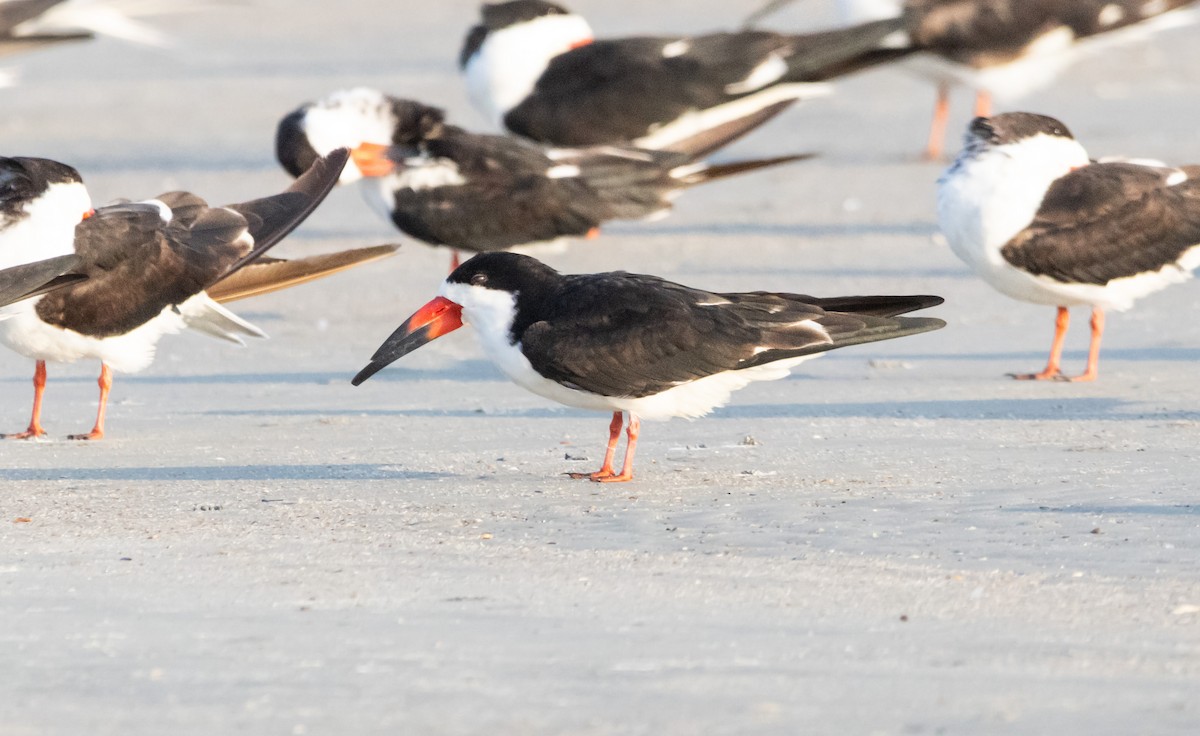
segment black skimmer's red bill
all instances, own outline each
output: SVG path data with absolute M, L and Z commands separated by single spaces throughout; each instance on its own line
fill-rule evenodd
M 548 148 L 506 136 L 475 134 L 445 123 L 442 110 L 364 88 L 337 92 L 316 103 L 307 104 L 286 116 L 279 124 L 276 137 L 277 158 L 293 176 L 304 170 L 314 157 L 340 146 L 354 149 L 353 162 L 342 174 L 343 183 L 360 179 L 367 199 L 402 231 L 424 242 L 470 252 L 482 252 L 593 234 L 602 223 L 615 219 L 642 219 L 665 215 L 681 190 L 714 179 L 805 158 L 796 155 L 715 165 L 688 154 L 613 146 L 577 148 Z
M 963 85 L 976 90 L 976 116 L 990 116 L 993 96 L 1009 100 L 1050 84 L 1064 69 L 1083 55 L 1126 41 L 1143 39 L 1154 32 L 1195 22 L 1200 17 L 1196 0 L 838 0 L 843 19 L 850 24 L 904 15 L 907 39 L 893 39 L 896 46 L 919 52 L 906 58 L 904 65 L 938 83 L 938 97 L 926 153 L 931 158 L 942 157 L 950 86 Z
M 106 402 L 114 371 L 138 372 L 152 361 L 159 337 L 188 327 L 241 344 L 241 336 L 265 336 L 259 329 L 220 306 L 203 291 L 258 258 L 304 220 L 335 185 L 350 153 L 343 149 L 319 160 L 283 194 L 212 209 L 197 195 L 175 191 L 147 201 L 112 205 L 93 210 L 77 172 L 65 165 L 40 159 L 0 158 L 0 215 L 8 225 L 0 227 L 0 254 L 17 253 L 31 260 L 45 252 L 72 248 L 79 261 L 73 269 L 87 280 L 4 308 L 8 317 L 0 321 L 0 343 L 36 361 L 34 406 L 29 428 L 13 438 L 37 437 L 45 433 L 40 424 L 40 407 L 46 379 L 46 362 L 72 362 L 86 357 L 101 360 L 99 411 L 93 430 L 74 439 L 103 438 Z
M 890 19 L 845 29 L 802 35 L 746 31 L 684 37 L 676 36 L 595 40 L 586 20 L 558 5 L 540 0 L 517 0 L 481 6 L 481 22 L 470 31 L 459 59 L 474 103 L 491 121 L 518 135 L 549 144 L 576 146 L 622 143 L 648 148 L 700 153 L 711 150 L 709 139 L 729 124 L 763 123 L 797 100 L 829 92 L 825 81 L 901 55 L 903 51 L 882 51 L 879 44 L 892 32 L 903 28 L 903 20 Z
M 79 259 L 74 255 L 68 255 L 0 269 L 0 307 L 4 307 L 48 292 L 84 280 L 86 276 L 70 273 L 71 269 L 78 267 Z M 8 313 L 0 309 L 0 320 L 4 320 Z
M 964 151 L 939 180 L 938 213 L 940 226 L 954 252 L 992 286 L 1012 298 L 1058 307 L 1056 330 L 1048 365 L 1039 373 L 1013 376 L 1024 379 L 1064 379 L 1060 369 L 1060 357 L 1071 306 L 1086 305 L 1092 307 L 1092 336 L 1086 371 L 1071 381 L 1096 379 L 1106 309 L 1125 310 L 1138 298 L 1189 278 L 1200 261 L 1200 167 L 1175 168 L 1131 163 L 1094 163 L 1064 125 L 1053 118 L 1027 113 L 1008 113 L 989 118 L 978 118 L 969 125 Z
M 352 382 L 358 385 L 397 359 L 468 322 L 473 325 L 485 352 L 515 384 L 567 406 L 613 412 L 606 457 L 600 471 L 584 476 L 599 481 L 630 481 L 632 464 L 641 419 L 695 418 L 727 403 L 732 392 L 754 381 L 781 379 L 797 363 L 828 350 L 940 329 L 945 323 L 939 319 L 898 316 L 943 302 L 936 296 L 845 297 L 827 300 L 793 294 L 706 292 L 650 276 L 620 272 L 565 276 L 529 256 L 501 252 L 481 254 L 466 262 L 445 279 L 437 297 L 420 309 L 392 334 Z M 624 413 L 629 414 L 628 442 L 622 471 L 614 471 L 613 460 Z

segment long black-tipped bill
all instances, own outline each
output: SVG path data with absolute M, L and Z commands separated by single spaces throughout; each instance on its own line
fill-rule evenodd
M 421 308 L 407 320 L 377 349 L 369 364 L 360 371 L 351 381 L 353 385 L 358 386 L 388 365 L 425 344 L 462 326 L 461 306 L 443 297 L 436 297 Z

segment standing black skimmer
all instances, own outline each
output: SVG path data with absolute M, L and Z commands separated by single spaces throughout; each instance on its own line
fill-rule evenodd
M 784 378 L 795 364 L 828 350 L 943 328 L 943 320 L 897 316 L 943 302 L 936 296 L 884 296 L 825 299 L 763 292 L 721 294 L 694 289 L 651 276 L 620 272 L 565 276 L 529 256 L 503 252 L 480 254 L 460 266 L 444 280 L 438 296 L 421 308 L 387 339 L 352 383 L 357 386 L 387 365 L 432 340 L 467 323 L 474 325 L 484 351 L 513 382 L 539 395 L 572 407 L 613 412 L 605 461 L 598 472 L 571 476 L 606 482 L 629 481 L 641 419 L 696 418 L 727 402 L 732 392 L 754 381 Z M 629 415 L 627 446 L 622 470 L 617 474 L 612 465 L 625 413 Z
M 837 0 L 844 20 L 851 23 L 905 16 L 907 37 L 892 44 L 921 52 L 907 57 L 904 64 L 938 83 L 938 97 L 926 153 L 931 158 L 942 157 L 950 86 L 960 84 L 976 90 L 976 116 L 990 116 L 993 95 L 1009 100 L 1050 84 L 1062 71 L 1082 55 L 1121 42 L 1145 38 L 1153 32 L 1197 21 L 1197 0 Z
M 1094 163 L 1061 121 L 1029 113 L 1008 113 L 989 118 L 976 118 L 969 126 L 964 150 L 939 181 L 938 212 L 940 226 L 955 253 L 997 290 L 1016 299 L 1058 307 L 1056 331 L 1047 367 L 1041 373 L 1014 375 L 1018 379 L 1093 381 L 1096 377 L 1106 309 L 1125 310 L 1138 298 L 1189 278 L 1200 261 L 1200 167 L 1173 168 L 1125 162 Z M 1060 373 L 1061 351 L 1069 320 L 1069 306 L 1092 306 L 1092 334 L 1086 372 L 1069 380 Z
M 479 135 L 445 123 L 443 110 L 362 87 L 338 92 L 286 115 L 277 128 L 276 156 L 288 172 L 297 176 L 318 156 L 339 147 L 352 147 L 354 164 L 345 167 L 341 182 L 362 181 L 367 200 L 404 232 L 429 244 L 448 246 L 458 251 L 481 252 L 594 234 L 603 222 L 614 219 L 642 219 L 665 215 L 682 189 L 727 176 L 805 158 L 796 155 L 715 165 L 688 154 L 621 147 L 551 148 L 505 136 Z M 740 132 L 734 125 L 726 134 Z
M 829 92 L 825 81 L 904 54 L 903 50 L 880 54 L 880 44 L 887 35 L 904 27 L 902 20 L 892 18 L 855 27 L 804 35 L 743 31 L 686 37 L 674 36 L 595 40 L 587 21 L 561 6 L 540 0 L 514 0 L 481 6 L 481 23 L 470 30 L 459 58 L 473 102 L 488 119 L 518 135 L 549 144 L 575 146 L 623 143 L 645 148 L 700 153 L 710 150 L 710 136 L 724 137 L 723 127 L 733 124 L 746 128 L 765 122 L 797 100 Z
M 68 273 L 79 265 L 79 258 L 74 255 L 67 255 L 0 269 L 0 307 L 4 307 L 19 301 L 31 298 L 85 279 L 84 275 Z M 0 321 L 8 314 L 0 309 Z
M 188 327 L 241 344 L 241 336 L 265 336 L 259 329 L 220 306 L 203 291 L 258 258 L 304 220 L 335 185 L 350 152 L 341 150 L 319 160 L 283 194 L 213 209 L 193 193 L 173 192 L 148 201 L 113 205 L 93 210 L 78 173 L 69 166 L 44 159 L 0 158 L 0 254 L 34 255 L 72 248 L 79 261 L 73 269 L 87 280 L 4 308 L 6 318 L 0 321 L 0 343 L 36 361 L 34 405 L 29 429 L 10 438 L 36 437 L 45 433 L 39 422 L 46 375 L 45 362 L 71 362 L 85 357 L 101 360 L 99 409 L 94 430 L 75 439 L 103 438 L 106 402 L 114 371 L 135 372 L 152 362 L 158 338 Z

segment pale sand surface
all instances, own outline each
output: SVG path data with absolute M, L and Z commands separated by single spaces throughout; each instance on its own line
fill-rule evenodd
M 839 96 L 805 105 L 738 145 L 728 156 L 818 150 L 819 160 L 690 192 L 667 222 L 614 225 L 604 237 L 545 258 L 563 271 L 639 270 L 714 289 L 778 289 L 823 294 L 923 292 L 946 296 L 943 332 L 842 351 L 804 366 L 792 379 L 749 387 L 707 419 L 645 425 L 636 482 L 616 488 L 569 481 L 559 473 L 598 465 L 608 418 L 553 406 L 508 384 L 483 358 L 466 330 L 417 352 L 357 389 L 348 380 L 397 323 L 434 293 L 448 254 L 408 242 L 396 258 L 334 279 L 234 306 L 272 335 L 243 350 L 191 335 L 163 339 L 158 361 L 141 376 L 117 376 L 107 441 L 87 446 L 60 439 L 91 425 L 96 365 L 51 366 L 45 421 L 55 441 L 0 444 L 0 734 L 1047 734 L 1189 734 L 1200 725 L 1200 504 L 1196 502 L 1200 335 L 1195 284 L 1172 288 L 1111 319 L 1098 384 L 1015 384 L 1002 374 L 1041 367 L 1052 328 L 1052 310 L 1012 302 L 989 290 L 933 239 L 933 186 L 941 166 L 918 162 L 933 89 L 899 72 L 875 72 L 841 85 Z M 25 57 L 22 87 L 0 92 L 2 153 L 52 156 L 79 166 L 98 202 L 183 186 L 218 202 L 250 198 L 287 185 L 271 154 L 274 122 L 300 102 L 358 82 L 447 106 L 458 121 L 480 128 L 452 64 L 474 2 L 274 2 L 163 21 L 183 44 L 166 52 L 104 41 Z M 1199 161 L 1200 44 L 1189 30 L 1103 57 L 1019 106 L 1061 116 L 1093 152 Z M 576 1 L 603 34 L 729 27 L 744 9 L 717 0 Z M 351 191 L 340 191 L 278 252 L 297 255 L 401 239 Z M 7 431 L 26 422 L 32 363 L 0 352 L 0 411 Z M 777 27 L 816 26 L 829 14 L 800 4 L 770 23 Z M 1069 370 L 1082 370 L 1087 316 L 1079 311 L 1068 347 Z M 957 139 L 971 104 L 960 92 L 953 127 Z

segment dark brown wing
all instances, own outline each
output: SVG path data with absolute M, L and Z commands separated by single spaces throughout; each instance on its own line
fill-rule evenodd
M 1154 3 L 1142 0 L 909 0 L 906 5 L 909 33 L 915 46 L 963 63 L 979 66 L 1001 63 L 1015 58 L 1042 35 L 1063 28 L 1069 29 L 1075 38 L 1083 38 L 1122 28 L 1170 10 L 1191 4 L 1195 0 L 1166 0 Z
M 553 318 L 533 322 L 518 336 L 523 354 L 549 378 L 570 387 L 604 395 L 640 397 L 655 394 L 686 382 L 725 371 L 742 369 L 866 341 L 880 340 L 942 327 L 942 321 L 832 313 L 793 295 L 761 292 L 742 294 L 711 294 L 648 276 L 617 273 L 564 277 L 560 296 L 551 302 Z
M 253 239 L 253 248 L 205 286 L 210 285 L 252 261 L 281 240 L 309 216 L 336 185 L 342 170 L 348 161 L 350 154 L 348 149 L 342 148 L 316 160 L 285 192 L 264 198 L 226 206 L 244 217 L 248 225 L 250 235 Z
M 389 154 L 411 173 L 422 167 L 434 168 L 453 165 L 462 181 L 440 186 L 400 187 L 393 191 L 392 221 L 400 230 L 425 242 L 478 252 L 496 250 L 569 236 L 583 236 L 613 215 L 610 207 L 578 176 L 550 177 L 546 173 L 557 165 L 540 147 L 508 137 L 476 135 L 448 127 L 445 136 L 428 141 L 418 147 L 397 147 Z
M 201 291 L 212 274 L 249 249 L 244 237 L 245 221 L 235 213 L 215 208 L 198 217 L 190 230 L 184 224 L 164 221 L 159 206 L 147 203 L 127 203 L 100 208 L 76 227 L 75 244 L 79 272 L 87 276 L 87 281 L 48 294 L 39 301 L 35 310 L 43 321 L 94 337 L 108 337 L 126 333 L 157 316 L 164 308 L 181 303 Z
M 1070 283 L 1105 284 L 1112 280 L 1152 272 L 1177 263 L 1186 251 L 1200 244 L 1200 180 L 1189 179 L 1171 187 L 1166 184 L 1171 175 L 1184 176 L 1183 170 L 1156 168 L 1123 163 L 1091 164 L 1056 181 L 1048 191 L 1033 223 L 1003 248 L 1001 254 L 1011 264 L 1025 271 Z
M 712 34 L 687 38 L 653 37 L 601 40 L 554 57 L 538 81 L 532 94 L 505 115 L 505 126 L 518 135 L 556 145 L 580 146 L 626 142 L 645 136 L 658 126 L 675 121 L 687 112 L 711 108 L 760 91 L 758 85 L 741 86 L 763 63 L 775 58 L 787 66 L 776 82 L 795 83 L 827 80 L 839 73 L 860 68 L 847 63 L 877 48 L 885 36 L 904 27 L 901 20 L 891 19 L 843 29 L 799 36 L 757 31 Z M 682 151 L 712 151 L 715 141 L 692 141 Z M 664 55 L 664 48 L 676 44 L 683 52 Z

